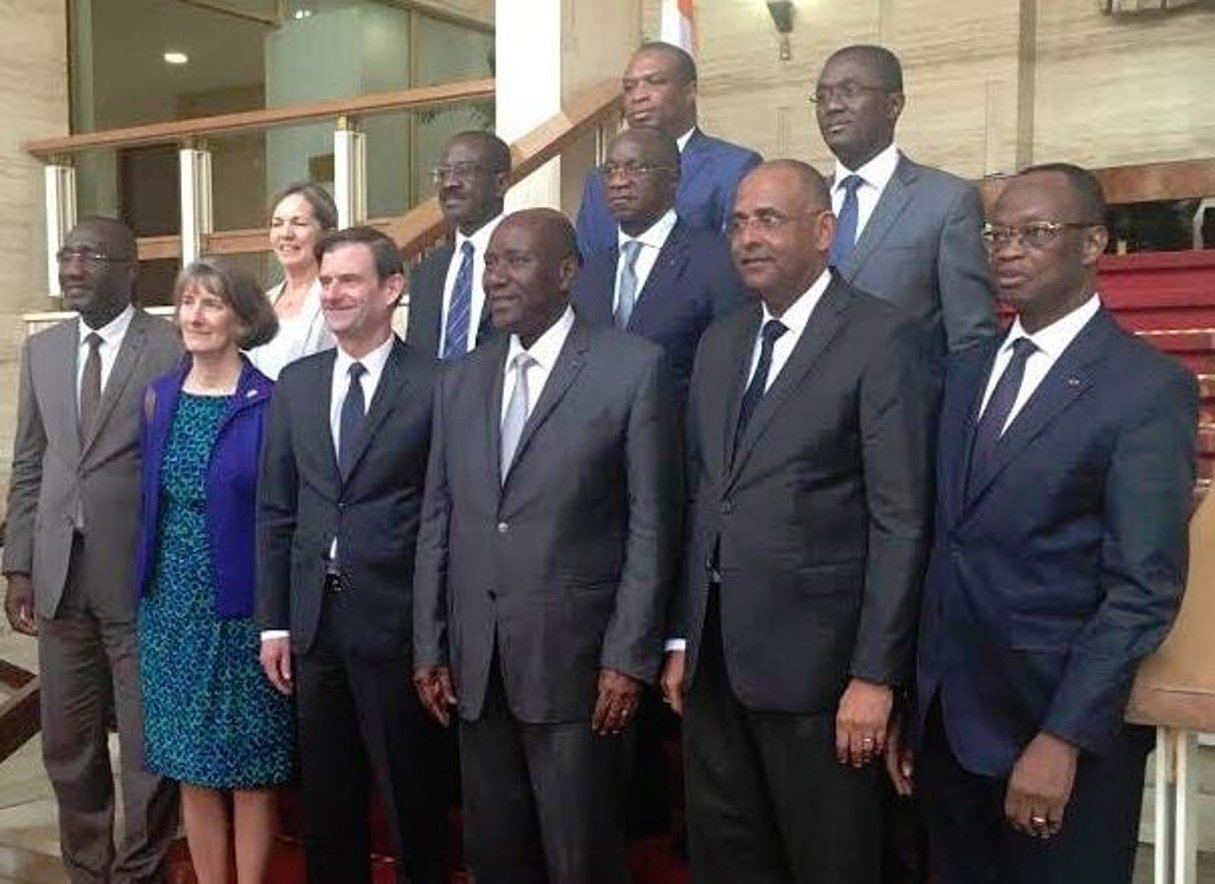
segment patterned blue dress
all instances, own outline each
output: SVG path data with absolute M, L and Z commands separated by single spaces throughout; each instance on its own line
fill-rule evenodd
M 214 601 L 215 578 L 205 517 L 205 487 L 209 457 L 231 397 L 191 395 L 183 391 L 175 412 L 161 467 L 160 516 L 155 562 L 149 589 L 139 605 L 138 631 L 145 712 L 145 765 L 152 771 L 181 782 L 216 789 L 245 789 L 280 785 L 291 778 L 294 752 L 291 700 L 275 691 L 259 665 L 259 634 L 251 618 L 218 618 Z

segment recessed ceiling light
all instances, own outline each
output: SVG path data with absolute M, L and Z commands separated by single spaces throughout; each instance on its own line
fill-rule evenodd
M 294 19 L 299 20 L 305 19 L 312 16 L 312 11 L 308 9 L 297 9 L 293 15 Z
M 163 60 L 167 63 L 173 65 L 184 65 L 190 60 L 186 53 L 179 51 L 166 51 L 163 55 Z

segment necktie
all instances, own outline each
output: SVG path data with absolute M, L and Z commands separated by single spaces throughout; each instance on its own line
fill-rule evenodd
M 339 422 L 339 468 L 344 479 L 352 468 L 355 449 L 354 443 L 359 426 L 365 414 L 365 406 L 364 395 L 360 379 L 366 372 L 366 367 L 357 361 L 348 367 L 349 381 L 347 392 L 341 407 Z
M 1030 339 L 1022 337 L 1013 342 L 1013 355 L 996 384 L 977 423 L 971 456 L 970 476 L 976 475 L 976 471 L 984 467 L 995 450 L 1016 400 L 1023 381 L 1027 360 L 1038 348 Z
M 830 265 L 838 268 L 848 259 L 854 248 L 858 231 L 859 211 L 857 193 L 860 186 L 865 182 L 858 175 L 848 175 L 840 182 L 845 191 L 845 196 L 838 218 L 837 232 L 831 248 Z
M 529 405 L 529 394 L 526 369 L 536 361 L 527 352 L 521 352 L 516 355 L 513 361 L 515 376 L 515 384 L 501 426 L 500 474 L 504 481 L 510 467 L 528 417 Z
M 462 245 L 462 261 L 455 280 L 448 308 L 442 358 L 446 360 L 465 355 L 467 348 L 472 295 L 471 290 L 473 270 L 474 245 L 466 240 Z
M 627 327 L 636 302 L 638 282 L 636 274 L 636 264 L 642 245 L 638 240 L 628 240 L 621 247 L 621 257 L 623 264 L 621 269 L 616 308 L 614 314 L 615 324 L 622 329 Z
M 770 371 L 775 342 L 789 329 L 777 319 L 770 319 L 765 324 L 761 333 L 761 350 L 753 375 L 744 393 L 741 404 L 734 442 L 735 451 L 758 404 L 765 392 Z
M 101 358 L 99 349 L 104 340 L 98 333 L 92 332 L 85 339 L 89 349 L 81 379 L 79 399 L 79 435 L 82 442 L 86 439 L 96 420 L 101 398 Z

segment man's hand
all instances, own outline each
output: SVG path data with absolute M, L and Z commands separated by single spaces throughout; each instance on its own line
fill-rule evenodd
M 908 797 L 913 793 L 914 753 L 910 747 L 903 744 L 900 721 L 894 716 L 888 729 L 885 756 L 885 761 L 888 775 L 897 794 L 902 797 Z
M 450 720 L 450 711 L 458 701 L 454 691 L 449 666 L 428 666 L 415 669 L 413 681 L 422 704 L 431 716 L 443 726 L 448 727 Z
M 598 697 L 592 720 L 592 730 L 601 737 L 619 734 L 626 728 L 637 708 L 643 687 L 641 682 L 622 672 L 609 668 L 602 668 L 600 672 L 598 683 Z
M 893 703 L 892 691 L 889 686 L 859 678 L 852 678 L 840 700 L 836 718 L 836 738 L 837 758 L 841 764 L 850 764 L 858 769 L 884 753 L 887 730 Z
M 31 577 L 24 573 L 9 573 L 7 577 L 7 590 L 5 600 L 5 612 L 10 626 L 17 632 L 32 636 L 37 634 L 37 623 L 34 611 L 34 592 Z
M 678 715 L 683 716 L 683 688 L 685 676 L 686 658 L 686 650 L 677 650 L 666 653 L 660 679 L 660 687 L 664 703 Z
M 289 637 L 263 638 L 260 649 L 260 661 L 265 675 L 276 689 L 284 695 L 289 695 L 293 692 L 292 665 Z
M 1040 731 L 1025 748 L 1016 763 L 1009 778 L 1005 801 L 1005 815 L 1011 826 L 1024 834 L 1046 839 L 1058 834 L 1062 828 L 1065 808 L 1073 788 L 1078 756 L 1077 748 L 1058 737 Z

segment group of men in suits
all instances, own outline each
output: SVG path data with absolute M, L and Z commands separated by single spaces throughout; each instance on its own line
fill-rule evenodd
M 334 233 L 319 246 L 323 309 L 338 347 L 288 366 L 277 385 L 260 466 L 258 612 L 266 677 L 297 696 L 309 876 L 325 883 L 368 880 L 367 780 L 374 777 L 404 881 L 443 880 L 442 726 L 458 722 L 469 869 L 484 884 L 626 882 L 623 821 L 638 715 L 649 683 L 684 721 L 690 863 L 697 882 L 909 881 L 882 856 L 887 782 L 922 799 L 935 882 L 1128 881 L 1147 740 L 1120 719 L 1136 662 L 1164 637 L 1184 582 L 1197 401 L 1192 376 L 1115 326 L 1096 296 L 1096 263 L 1106 244 L 1101 193 L 1093 175 L 1068 165 L 1035 167 L 1008 181 L 986 224 L 972 188 L 900 155 L 892 137 L 904 101 L 898 59 L 880 47 L 848 47 L 829 58 L 813 91 L 821 133 L 838 160 L 831 181 L 795 159 L 768 162 L 695 129 L 695 65 L 676 47 L 647 43 L 631 59 L 623 80 L 628 124 L 588 181 L 577 227 L 551 209 L 502 214 L 510 151 L 490 134 L 464 133 L 448 144 L 434 180 L 455 240 L 411 273 L 408 344 L 390 330 L 406 274 L 391 240 L 365 227 Z M 84 222 L 60 254 L 63 285 L 82 317 L 31 338 L 25 350 L 5 566 L 9 620 L 41 637 L 46 757 L 64 813 L 64 851 L 75 880 L 154 880 L 162 788 L 139 771 L 138 698 L 130 699 L 132 592 L 112 607 L 124 570 L 107 559 L 132 511 L 137 389 L 179 353 L 169 329 L 128 310 L 134 243 L 110 222 Z M 120 720 L 130 848 L 111 872 L 110 795 L 98 777 L 109 710 Z M 996 335 L 992 282 L 1017 315 L 1007 334 Z

